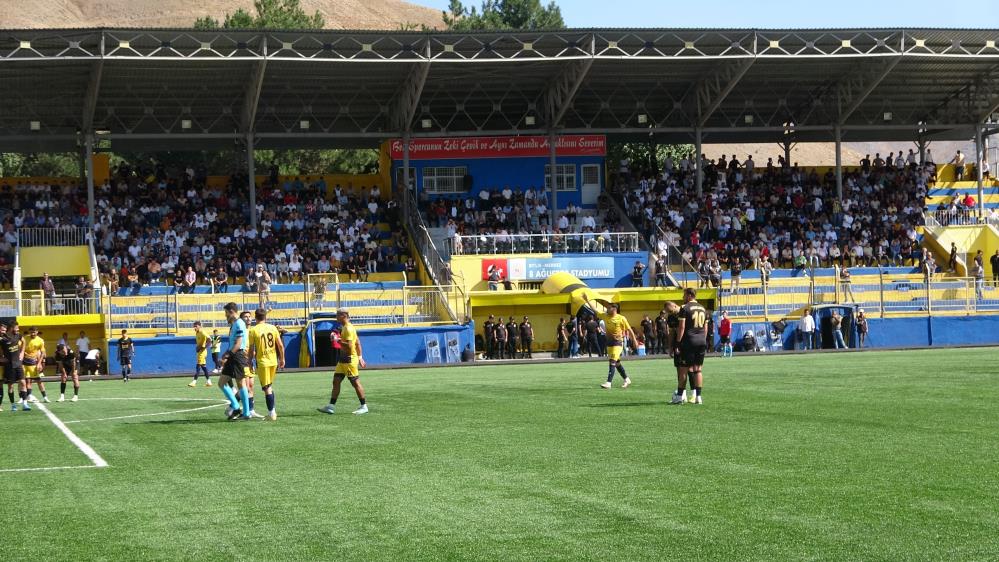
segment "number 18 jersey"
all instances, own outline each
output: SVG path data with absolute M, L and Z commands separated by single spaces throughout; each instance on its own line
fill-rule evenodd
M 274 325 L 267 323 L 258 323 L 249 329 L 249 336 L 250 344 L 254 349 L 256 362 L 259 367 L 272 367 L 278 365 L 276 349 L 277 342 L 280 338 L 280 333 Z

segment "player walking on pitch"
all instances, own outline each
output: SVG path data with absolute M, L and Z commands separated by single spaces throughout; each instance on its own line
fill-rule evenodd
M 24 343 L 18 331 L 18 326 L 15 321 L 11 326 L 9 331 L 5 324 L 0 323 L 0 343 L 5 361 L 3 382 L 7 384 L 8 397 L 11 404 L 11 410 L 16 411 L 19 403 L 23 404 L 25 410 L 30 411 L 30 407 L 24 402 L 25 392 L 24 374 L 22 361 L 23 357 L 23 347 Z M 18 387 L 18 401 L 14 399 L 14 385 Z
M 264 392 L 268 410 L 268 419 L 273 421 L 277 419 L 273 386 L 277 370 L 285 368 L 285 352 L 281 335 L 276 327 L 266 322 L 266 310 L 260 308 L 255 311 L 256 324 L 249 330 L 250 350 L 250 356 L 256 359 L 256 372 Z
M 205 386 L 208 387 L 212 386 L 207 364 L 208 347 L 210 343 L 210 339 L 202 329 L 202 325 L 200 321 L 196 321 L 193 326 L 195 331 L 195 340 L 196 362 L 194 378 L 187 386 L 196 388 L 199 375 L 203 373 L 206 380 Z
M 680 308 L 677 332 L 677 338 L 681 360 L 681 365 L 678 369 L 678 387 L 672 398 L 672 404 L 682 404 L 684 400 L 686 382 L 689 377 L 693 385 L 694 395 L 689 403 L 702 404 L 702 367 L 706 350 L 707 323 L 708 315 L 706 310 L 696 300 L 696 290 L 688 287 L 684 292 L 684 305 Z
M 360 402 L 360 407 L 352 413 L 357 414 L 365 414 L 369 411 L 366 402 L 365 392 L 359 378 L 359 368 L 364 368 L 366 364 L 363 358 L 361 345 L 356 328 L 350 321 L 349 312 L 343 308 L 337 311 L 336 317 L 341 326 L 340 331 L 340 344 L 338 362 L 334 372 L 333 385 L 329 405 L 319 409 L 320 413 L 335 414 L 335 405 L 339 395 L 342 382 L 344 378 L 348 379 L 355 390 Z
M 25 406 L 32 401 L 32 387 L 33 381 L 37 381 L 39 390 L 42 395 L 42 402 L 48 403 L 50 401 L 47 397 L 44 383 L 41 379 L 45 365 L 45 345 L 44 341 L 38 334 L 37 328 L 31 327 L 29 331 L 29 336 L 24 344 L 24 350 L 23 359 L 26 393 L 24 401 Z
M 77 355 L 67 344 L 58 344 L 55 357 L 57 362 L 57 367 L 60 377 L 60 396 L 57 402 L 64 402 L 67 384 L 71 379 L 73 386 L 73 396 L 71 402 L 77 402 L 80 387 L 78 374 Z
M 123 380 L 127 381 L 130 377 L 132 369 L 132 363 L 134 355 L 134 343 L 130 336 L 127 335 L 127 330 L 123 329 L 121 332 L 121 336 L 118 341 L 118 357 L 121 368 Z
M 607 353 L 609 361 L 607 380 L 600 387 L 610 390 L 616 371 L 624 380 L 621 388 L 626 388 L 632 384 L 621 362 L 621 358 L 624 349 L 625 337 L 627 336 L 632 344 L 637 341 L 635 334 L 626 317 L 619 313 L 619 305 L 610 303 L 607 307 L 608 317 L 606 321 Z

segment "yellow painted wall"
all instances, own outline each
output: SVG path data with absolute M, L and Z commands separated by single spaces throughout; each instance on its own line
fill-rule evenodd
M 511 315 L 519 325 L 525 315 L 529 317 L 535 333 L 534 351 L 553 351 L 558 348 L 555 333 L 560 318 L 568 319 L 573 314 L 570 295 L 546 295 L 532 291 L 484 291 L 471 294 L 471 315 L 476 325 L 476 334 L 481 335 L 489 315 L 502 316 L 505 322 Z M 645 313 L 654 318 L 663 307 L 666 301 L 682 302 L 682 289 L 655 289 L 651 288 L 629 289 L 605 289 L 595 290 L 608 301 L 621 303 L 623 313 L 640 336 L 640 323 Z M 699 291 L 698 300 L 711 310 L 714 306 L 715 291 Z
M 90 270 L 89 249 L 85 246 L 63 247 L 49 247 L 32 247 L 20 249 L 20 264 L 22 268 L 22 277 L 27 279 L 40 277 L 46 272 L 53 277 L 85 276 L 89 278 Z
M 90 340 L 91 346 L 100 349 L 104 359 L 107 359 L 107 340 L 104 322 L 101 315 L 95 314 L 91 315 L 61 315 L 39 316 L 22 316 L 17 318 L 22 335 L 26 336 L 30 327 L 38 327 L 46 346 L 47 357 L 54 357 L 57 344 L 63 333 L 66 332 L 71 345 L 75 350 L 75 341 L 79 336 L 81 330 L 85 331 Z M 56 375 L 54 364 L 46 367 L 46 375 Z
M 999 232 L 993 226 L 971 225 L 967 226 L 951 226 L 938 230 L 938 236 L 934 236 L 928 232 L 924 239 L 935 253 L 942 254 L 937 256 L 939 266 L 946 267 L 950 249 L 951 242 L 956 243 L 960 256 L 966 260 L 969 271 L 959 266 L 958 274 L 971 277 L 974 270 L 970 270 L 975 253 L 979 250 L 983 251 L 987 279 L 992 277 L 992 269 L 989 259 L 999 248 Z

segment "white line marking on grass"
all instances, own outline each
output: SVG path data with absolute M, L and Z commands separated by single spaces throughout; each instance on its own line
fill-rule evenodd
M 66 424 L 92 422 L 106 421 L 127 419 L 143 417 L 171 415 L 171 414 L 192 412 L 214 408 L 228 404 L 227 402 L 218 402 L 220 403 L 195 408 L 162 412 L 146 413 L 109 417 L 105 418 L 78 420 L 67 421 Z
M 74 433 L 55 415 L 42 403 L 38 403 L 36 407 L 41 410 L 56 427 L 82 452 L 89 458 L 95 467 L 107 467 L 108 463 L 87 444 Z
M 81 398 L 77 401 L 88 401 L 111 400 L 130 400 L 153 401 L 176 401 L 180 402 L 193 401 L 210 401 L 214 402 L 220 400 L 217 398 L 173 398 L 151 397 L 99 397 L 95 398 Z
M 72 466 L 50 467 L 26 468 L 0 469 L 0 473 L 15 472 L 25 472 L 48 471 L 78 469 L 82 469 L 103 468 L 96 465 L 81 465 L 79 466 Z

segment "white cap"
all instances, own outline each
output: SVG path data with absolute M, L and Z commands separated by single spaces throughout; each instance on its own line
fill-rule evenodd
M 864 313 L 864 309 L 860 308 L 862 309 L 858 309 L 858 313 Z

